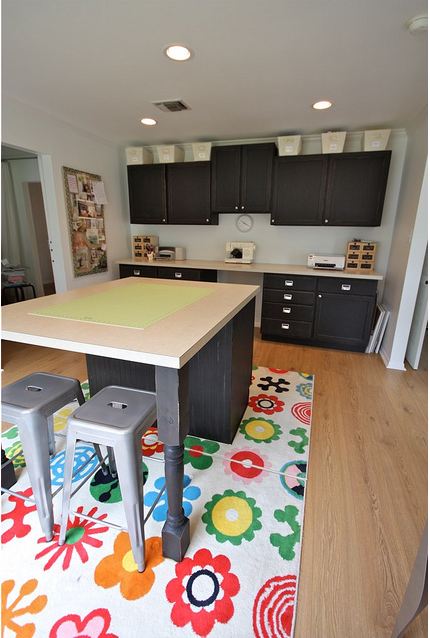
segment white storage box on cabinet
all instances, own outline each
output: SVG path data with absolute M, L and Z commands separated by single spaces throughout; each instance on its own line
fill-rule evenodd
M 364 134 L 364 151 L 374 151 L 385 150 L 392 129 L 382 129 L 380 130 L 366 130 Z
M 211 149 L 212 143 L 208 142 L 204 143 L 192 143 L 192 151 L 193 161 L 209 161 L 211 156 Z
M 142 164 L 153 164 L 153 155 L 149 150 L 142 147 L 126 147 L 126 161 L 127 165 Z
M 302 142 L 300 134 L 293 136 L 284 136 L 278 137 L 276 142 L 279 156 L 299 155 L 301 148 Z
M 184 161 L 184 153 L 183 149 L 178 146 L 174 145 L 158 145 L 154 147 L 154 153 L 157 158 L 159 163 L 167 163 L 180 162 Z
M 346 132 L 329 132 L 321 134 L 322 140 L 322 153 L 342 153 L 343 151 L 346 136 Z

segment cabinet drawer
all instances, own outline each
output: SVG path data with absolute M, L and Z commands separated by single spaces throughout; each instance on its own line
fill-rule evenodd
M 287 302 L 291 304 L 313 305 L 315 300 L 315 293 L 292 290 L 286 290 L 264 289 L 263 294 L 263 302 L 283 303 Z
M 276 303 L 264 302 L 262 309 L 262 316 L 265 318 L 277 319 L 287 322 L 291 320 L 298 321 L 306 321 L 313 322 L 314 309 L 313 306 L 309 306 L 287 303 L 289 302 L 281 303 Z
M 181 268 L 160 267 L 158 270 L 158 277 L 160 278 L 184 280 L 200 281 L 201 277 L 201 271 L 197 269 Z
M 144 277 L 148 277 L 157 278 L 157 266 L 146 266 L 128 265 L 120 264 L 119 269 L 120 274 L 120 278 L 133 277 L 131 276 Z
M 316 287 L 316 277 L 301 276 L 272 274 L 264 274 L 264 287 L 275 289 L 310 291 L 314 291 Z
M 321 278 L 318 282 L 318 292 L 341 293 L 346 294 L 375 295 L 377 288 L 377 281 L 375 280 L 354 279 L 344 278 L 330 278 Z
M 267 318 L 262 318 L 261 327 L 261 331 L 263 335 L 282 336 L 286 338 L 290 338 L 307 339 L 311 337 L 312 333 L 312 322 L 292 321 L 287 320 L 283 321 Z

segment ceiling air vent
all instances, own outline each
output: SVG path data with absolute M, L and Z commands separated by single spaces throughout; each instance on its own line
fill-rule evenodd
M 152 103 L 161 110 L 167 112 L 177 112 L 186 110 L 190 110 L 190 107 L 181 100 L 169 100 Z

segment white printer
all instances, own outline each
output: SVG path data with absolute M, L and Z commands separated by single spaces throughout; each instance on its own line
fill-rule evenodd
M 309 254 L 307 260 L 307 266 L 314 269 L 320 269 L 343 270 L 345 267 L 345 255 L 327 255 Z

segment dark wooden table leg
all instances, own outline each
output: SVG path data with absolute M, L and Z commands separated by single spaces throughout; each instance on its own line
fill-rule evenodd
M 8 459 L 2 447 L 1 450 L 1 465 L 7 463 L 1 472 L 1 484 L 3 488 L 9 489 L 16 483 L 17 479 L 15 474 L 14 467 L 12 462 L 8 463 Z
M 184 449 L 183 443 L 189 429 L 188 382 L 188 364 L 179 370 L 156 366 L 157 418 L 159 439 L 165 444 L 165 472 L 168 507 L 167 519 L 162 531 L 163 556 L 179 561 L 183 559 L 190 541 L 190 526 L 189 519 L 184 515 L 184 511 L 182 506 L 184 469 L 183 457 Z

